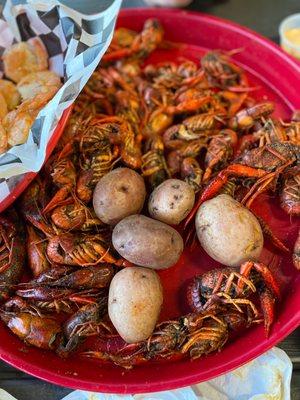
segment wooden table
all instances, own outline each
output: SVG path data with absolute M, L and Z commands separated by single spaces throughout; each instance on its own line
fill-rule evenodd
M 300 12 L 300 7 L 299 0 L 207 0 L 195 0 L 187 9 L 197 10 L 232 20 L 249 27 L 257 31 L 275 41 L 278 41 L 278 26 L 281 20 L 288 15 L 293 13 Z M 67 395 L 71 390 L 46 383 L 30 376 L 15 369 L 0 361 L 0 387 L 6 390 L 19 400 L 58 400 Z M 292 400 L 300 400 L 300 329 L 297 329 L 278 346 L 285 350 L 292 360 L 294 368 L 292 380 Z M 145 5 L 141 0 L 123 0 L 123 7 L 140 7 Z M 69 5 L 74 4 L 73 0 L 64 0 L 63 2 Z

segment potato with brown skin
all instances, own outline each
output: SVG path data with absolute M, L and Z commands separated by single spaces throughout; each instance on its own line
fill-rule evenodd
M 205 202 L 201 205 L 196 215 L 196 220 L 195 220 L 198 239 L 206 252 L 215 260 L 227 266 L 239 266 L 244 262 L 248 260 L 255 260 L 259 258 L 263 247 L 263 234 L 259 223 L 255 216 L 245 207 L 228 195 L 222 194 L 212 199 Z
M 193 207 L 195 200 L 195 193 L 191 186 L 184 181 L 177 179 L 170 179 L 166 180 L 153 190 L 150 196 L 148 204 L 148 210 L 151 217 L 158 220 L 171 225 L 177 225 L 187 216 Z
M 158 275 L 151 269 L 139 267 L 130 267 L 122 270 L 117 273 L 112 280 L 109 288 L 108 309 L 109 316 L 113 324 L 121 337 L 128 343 L 133 343 L 147 339 L 152 334 L 159 316 L 161 307 L 163 300 L 163 296 L 162 287 Z
M 115 225 L 124 218 L 133 214 L 137 214 L 142 210 L 146 195 L 146 190 L 143 178 L 136 172 L 128 168 L 118 168 L 113 170 L 101 178 L 97 184 L 93 196 L 93 204 L 95 212 L 99 219 L 103 222 L 110 225 Z
M 183 241 L 179 233 L 173 228 L 161 222 L 147 217 L 143 215 L 132 215 L 124 219 L 117 224 L 113 230 L 112 239 L 113 246 L 121 256 L 134 264 L 155 269 L 165 269 L 175 264 L 178 260 L 183 250 Z

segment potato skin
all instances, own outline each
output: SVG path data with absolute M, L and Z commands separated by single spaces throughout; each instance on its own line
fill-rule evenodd
M 162 287 L 158 275 L 151 269 L 140 267 L 130 267 L 119 271 L 114 277 L 110 285 L 108 303 L 108 311 L 110 319 L 121 337 L 128 343 L 133 343 L 147 339 L 152 333 L 155 327 L 160 311 L 163 300 L 163 296 Z
M 205 202 L 200 206 L 196 216 L 196 225 L 197 235 L 200 242 L 205 251 L 215 260 L 223 264 L 230 266 L 239 266 L 245 261 L 251 259 L 255 260 L 260 256 L 263 246 L 263 234 L 259 223 L 255 216 L 246 208 L 230 196 L 222 194 L 212 199 Z
M 184 181 L 177 179 L 168 179 L 155 188 L 151 194 L 149 199 L 148 206 L 149 213 L 153 218 L 165 223 L 172 225 L 177 225 L 186 217 L 193 207 L 195 200 L 195 193 L 191 186 Z
M 133 263 L 138 265 L 155 269 L 165 269 L 175 264 L 178 260 L 183 250 L 183 241 L 179 233 L 173 228 L 163 223 L 147 217 L 143 215 L 132 215 L 124 219 L 117 224 L 113 230 L 112 239 L 113 246 L 122 257 Z
M 93 196 L 93 204 L 95 212 L 99 219 L 105 223 L 111 225 L 116 225 L 121 220 L 127 216 L 138 213 L 142 210 L 146 195 L 146 190 L 143 178 L 136 172 L 128 168 L 117 168 L 107 174 L 100 179 L 95 188 Z

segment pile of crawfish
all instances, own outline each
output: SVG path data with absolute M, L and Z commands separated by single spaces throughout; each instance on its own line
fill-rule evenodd
M 109 282 L 119 268 L 131 266 L 114 251 L 111 244 L 111 229 L 95 216 L 91 201 L 94 187 L 100 178 L 117 166 L 126 166 L 136 170 L 144 177 L 150 191 L 170 176 L 184 179 L 198 194 L 198 201 L 184 224 L 189 225 L 201 203 L 223 191 L 227 191 L 248 208 L 259 194 L 268 190 L 279 195 L 281 207 L 291 216 L 300 216 L 300 118 L 296 112 L 289 123 L 273 118 L 274 104 L 268 101 L 259 103 L 250 96 L 257 89 L 250 86 L 244 71 L 230 60 L 230 55 L 219 51 L 209 51 L 197 63 L 186 59 L 155 64 L 144 63 L 153 50 L 171 48 L 176 45 L 165 42 L 163 28 L 157 20 L 146 20 L 141 33 L 122 28 L 116 31 L 110 47 L 77 100 L 67 127 L 55 151 L 37 178 L 28 188 L 18 203 L 19 218 L 13 209 L 0 217 L 0 292 L 1 300 L 0 317 L 13 333 L 29 345 L 54 350 L 63 358 L 74 352 L 102 360 L 108 360 L 127 368 L 151 359 L 176 358 L 186 355 L 196 358 L 222 348 L 232 333 L 263 321 L 267 334 L 274 319 L 274 307 L 280 296 L 280 287 L 268 265 L 250 261 L 236 268 L 215 269 L 193 279 L 186 293 L 191 313 L 173 320 L 160 323 L 147 341 L 126 345 L 118 337 L 107 315 L 107 298 Z M 272 233 L 270 228 L 262 221 L 265 231 L 282 250 L 287 248 Z M 83 341 L 91 336 L 97 338 L 96 344 L 82 351 Z M 300 238 L 295 245 L 294 263 L 299 268 Z

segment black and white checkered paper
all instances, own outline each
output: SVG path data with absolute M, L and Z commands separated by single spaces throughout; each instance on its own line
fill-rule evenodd
M 63 85 L 53 98 L 39 113 L 31 129 L 27 142 L 21 145 L 12 147 L 8 152 L 0 156 L 0 204 L 8 196 L 23 177 L 25 173 L 39 171 L 45 159 L 47 145 L 64 110 L 72 104 L 86 83 L 108 47 L 111 41 L 117 15 L 121 4 L 121 0 L 113 0 L 111 5 L 97 14 L 85 15 L 74 10 L 62 4 L 56 0 L 7 0 L 0 19 L 0 55 L 15 42 L 22 41 L 38 36 L 43 42 L 47 49 L 49 57 L 49 68 L 57 73 L 62 77 Z M 0 72 L 4 68 L 0 62 Z M 101 9 L 101 0 L 99 0 L 99 9 Z

